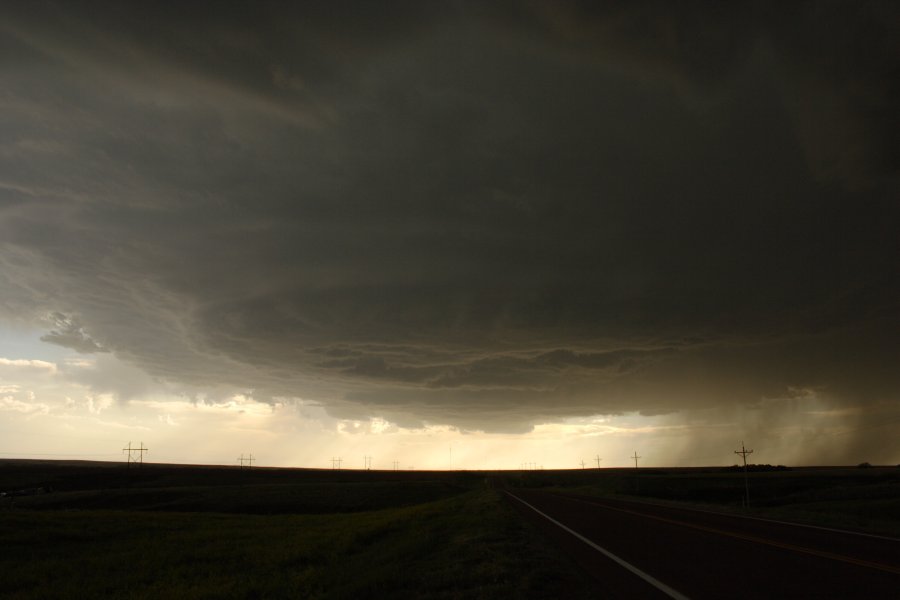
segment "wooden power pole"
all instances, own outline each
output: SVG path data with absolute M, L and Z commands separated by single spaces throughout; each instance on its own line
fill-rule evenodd
M 753 449 L 747 450 L 744 445 L 744 443 L 742 440 L 742 446 L 740 451 L 737 450 L 733 452 L 742 456 L 743 461 L 743 465 L 745 484 L 745 505 L 748 509 L 750 505 L 749 488 L 748 473 L 747 462 L 746 458 L 748 454 L 753 454 Z

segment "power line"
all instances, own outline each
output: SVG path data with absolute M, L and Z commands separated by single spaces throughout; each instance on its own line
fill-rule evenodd
M 142 466 L 143 453 L 149 451 L 149 449 L 144 447 L 141 441 L 139 448 L 133 448 L 131 443 L 129 440 L 128 446 L 122 449 L 123 453 L 127 452 L 127 464 L 130 468 L 130 464 L 137 464 L 138 466 Z M 138 458 L 134 459 L 134 453 L 138 453 Z
M 753 449 L 747 450 L 744 445 L 744 443 L 742 440 L 742 446 L 740 451 L 735 450 L 734 453 L 742 455 L 743 462 L 745 485 L 745 505 L 748 509 L 750 505 L 748 474 L 746 458 L 748 454 L 753 454 Z

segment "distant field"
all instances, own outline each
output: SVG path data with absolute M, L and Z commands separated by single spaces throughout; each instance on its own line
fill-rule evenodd
M 151 465 L 129 469 L 119 465 L 111 466 L 32 464 L 0 465 L 0 491 L 42 486 L 54 492 L 15 499 L 16 507 L 34 509 L 109 509 L 266 514 L 353 512 L 411 505 L 441 499 L 470 490 L 484 479 L 475 476 L 401 472 L 341 471 L 293 469 L 248 469 Z
M 591 495 L 622 495 L 653 501 L 686 503 L 712 509 L 900 537 L 900 467 L 808 467 L 754 470 L 749 473 L 750 509 L 744 507 L 745 480 L 742 470 L 727 468 L 692 469 L 620 469 L 571 471 L 562 473 L 526 472 L 516 480 L 517 484 L 528 487 L 554 487 Z

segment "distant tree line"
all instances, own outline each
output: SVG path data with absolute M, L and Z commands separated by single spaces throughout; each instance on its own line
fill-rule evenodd
M 792 469 L 784 465 L 758 464 L 751 464 L 747 463 L 747 470 L 751 472 L 783 471 L 788 471 Z M 727 468 L 727 471 L 743 471 L 743 466 L 736 464 Z

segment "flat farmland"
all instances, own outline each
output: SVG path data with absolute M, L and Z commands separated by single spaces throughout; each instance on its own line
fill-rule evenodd
M 578 567 L 545 542 L 541 534 L 519 517 L 484 473 L 452 473 L 252 469 L 147 465 L 140 469 L 126 469 L 119 465 L 0 461 L 0 491 L 32 493 L 5 497 L 0 512 L 1 568 L 4 598 L 162 598 L 510 598 L 593 598 L 597 586 Z
M 900 547 L 896 542 L 879 538 L 886 549 L 856 542 L 795 538 L 756 518 L 775 519 L 864 532 L 892 539 L 900 529 L 900 471 L 897 467 L 781 469 L 761 468 L 748 474 L 751 507 L 744 506 L 744 474 L 731 468 L 475 472 L 375 471 L 217 467 L 146 464 L 129 470 L 120 464 L 41 461 L 0 461 L 0 536 L 4 548 L 0 562 L 5 597 L 250 598 L 538 598 L 659 597 L 659 590 L 647 589 L 633 573 L 607 560 L 598 566 L 595 549 L 524 506 L 521 500 L 547 511 L 598 546 L 613 547 L 646 572 L 659 574 L 693 593 L 684 597 L 712 597 L 726 589 L 694 581 L 699 556 L 719 557 L 724 543 L 730 553 L 750 552 L 755 569 L 774 574 L 767 561 L 783 564 L 785 557 L 767 558 L 755 549 L 759 538 L 815 574 L 824 568 L 838 583 L 852 576 L 871 582 L 870 593 L 892 586 L 894 561 L 877 555 Z M 769 597 L 778 590 L 767 586 L 743 588 L 740 597 Z M 673 536 L 663 552 L 651 541 Z M 719 515 L 699 518 L 682 507 Z M 708 539 L 706 528 L 729 533 Z M 813 558 L 826 560 L 826 567 L 805 563 Z M 841 559 L 817 556 L 831 552 Z

